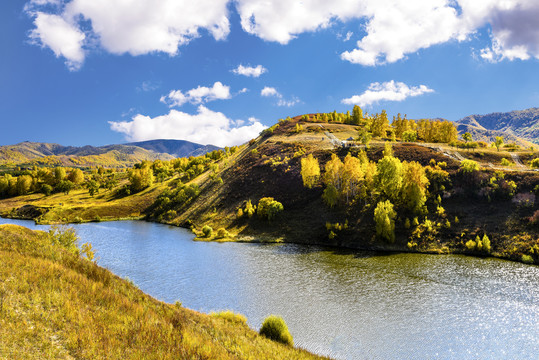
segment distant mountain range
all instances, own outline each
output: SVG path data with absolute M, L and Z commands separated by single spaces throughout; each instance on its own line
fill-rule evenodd
M 181 140 L 151 140 L 124 144 L 117 144 L 98 147 L 90 146 L 77 147 L 73 146 L 64 146 L 52 143 L 24 142 L 13 145 L 0 146 L 0 164 L 11 164 L 15 165 L 24 164 L 74 166 L 94 166 L 129 167 L 136 163 L 146 160 L 152 161 L 157 159 L 168 160 L 178 157 L 198 156 L 221 148 L 211 145 L 203 145 Z
M 222 149 L 213 145 L 203 145 L 183 140 L 174 140 L 161 139 L 157 140 L 151 140 L 124 144 L 130 146 L 136 146 L 158 153 L 164 153 L 172 155 L 174 157 L 199 156 L 212 151 Z
M 514 142 L 528 147 L 532 143 L 539 144 L 539 108 L 530 108 L 530 109 L 500 113 L 500 112 L 483 115 L 473 115 L 467 116 L 456 122 L 459 133 L 470 132 L 475 140 L 481 140 L 489 142 L 493 141 L 495 136 L 504 136 L 506 142 Z

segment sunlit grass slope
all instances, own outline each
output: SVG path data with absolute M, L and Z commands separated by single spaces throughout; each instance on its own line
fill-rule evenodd
M 158 301 L 145 294 L 130 283 L 91 262 L 52 244 L 47 233 L 33 231 L 15 225 L 1 225 L 0 230 L 0 359 L 309 359 L 317 357 L 302 350 L 277 343 L 260 336 L 245 324 L 240 317 L 211 316 Z

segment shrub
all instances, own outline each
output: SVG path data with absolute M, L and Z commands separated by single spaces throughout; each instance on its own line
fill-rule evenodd
M 260 199 L 257 207 L 257 214 L 260 218 L 264 218 L 271 221 L 276 215 L 284 210 L 283 206 L 280 202 L 276 201 L 271 197 L 265 197 Z
M 202 229 L 202 231 L 204 235 L 204 237 L 206 237 L 208 238 L 212 236 L 213 229 L 208 225 L 205 225 Z
M 470 240 L 466 242 L 465 246 L 466 246 L 468 250 L 475 250 L 477 243 L 475 242 L 476 241 Z
M 534 261 L 531 255 L 523 254 L 521 260 L 524 263 L 529 264 L 533 264 L 534 262 Z
M 482 239 L 483 247 L 483 251 L 487 253 L 490 253 L 491 251 L 491 244 L 490 240 L 486 234 L 484 234 Z
M 293 346 L 293 339 L 284 320 L 280 316 L 270 315 L 265 319 L 259 332 L 261 336 L 262 335 L 272 340 L 283 343 L 288 345 Z
M 217 233 L 217 237 L 220 238 L 228 237 L 229 234 L 228 233 L 226 229 L 221 227 L 221 228 L 218 229 Z
M 530 167 L 533 168 L 539 168 L 539 158 L 537 158 L 533 159 L 530 163 Z
M 512 166 L 512 162 L 511 162 L 507 159 L 506 158 L 502 158 L 501 163 L 502 166 Z
M 210 313 L 210 315 L 217 318 L 221 318 L 227 321 L 234 323 L 246 325 L 247 323 L 247 319 L 244 315 L 235 313 L 233 311 L 229 310 L 224 310 L 226 311 L 214 312 Z

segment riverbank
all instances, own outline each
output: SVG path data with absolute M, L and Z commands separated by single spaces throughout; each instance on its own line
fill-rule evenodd
M 0 358 L 20 359 L 41 358 L 146 359 L 206 358 L 217 359 L 249 358 L 266 359 L 313 359 L 320 358 L 305 351 L 276 343 L 260 336 L 246 325 L 241 316 L 219 315 L 206 315 L 182 307 L 179 303 L 172 305 L 161 302 L 145 294 L 131 283 L 116 276 L 92 262 L 57 245 L 53 245 L 47 233 L 40 231 L 33 231 L 16 225 L 0 225 L 0 339 Z

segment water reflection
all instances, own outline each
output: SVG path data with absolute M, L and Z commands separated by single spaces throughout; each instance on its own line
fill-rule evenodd
M 230 309 L 245 314 L 253 328 L 258 328 L 266 316 L 272 313 L 283 315 L 297 344 L 312 351 L 344 359 L 386 359 L 391 358 L 430 359 L 434 358 L 485 359 L 506 358 L 535 359 L 539 351 L 539 267 L 493 259 L 483 259 L 460 256 L 434 256 L 415 254 L 383 254 L 347 251 L 290 244 L 274 245 L 193 242 L 190 231 L 152 223 L 126 221 L 75 225 L 82 240 L 91 242 L 99 258 L 98 262 L 120 276 L 130 278 L 144 291 L 159 299 L 169 302 L 180 300 L 186 307 L 205 312 L 213 310 Z M 32 222 L 20 222 L 26 226 L 35 228 Z M 14 221 L 2 219 L 0 223 Z

